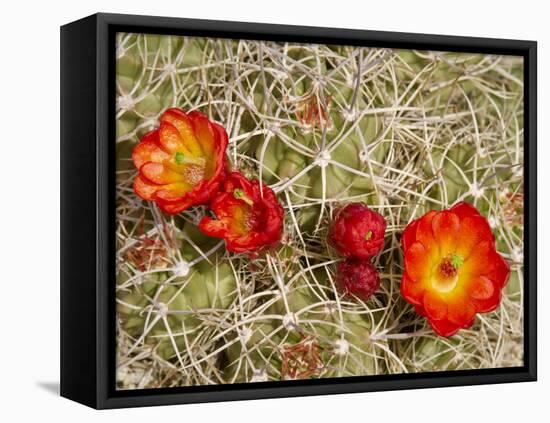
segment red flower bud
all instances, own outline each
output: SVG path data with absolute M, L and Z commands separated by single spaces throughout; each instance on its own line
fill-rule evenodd
M 343 256 L 367 259 L 376 255 L 382 250 L 384 243 L 384 236 L 386 228 L 386 223 L 384 217 L 378 213 L 371 210 L 365 205 L 361 203 L 351 203 L 338 210 L 335 218 L 330 230 L 329 239 L 331 243 Z
M 339 264 L 338 269 L 338 274 L 336 279 L 341 288 L 345 292 L 356 296 L 364 301 L 368 300 L 380 286 L 380 278 L 377 270 L 368 260 L 346 259 Z

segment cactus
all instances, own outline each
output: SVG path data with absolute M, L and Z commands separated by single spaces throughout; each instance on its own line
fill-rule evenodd
M 523 63 L 521 57 L 352 47 L 119 33 L 117 37 L 117 328 L 118 388 L 126 389 L 385 374 L 522 365 L 523 289 Z M 230 139 L 227 155 L 232 167 L 271 186 L 285 209 L 285 231 L 282 244 L 254 257 L 226 252 L 223 241 L 203 235 L 196 226 L 207 209 L 199 205 L 172 217 L 134 195 L 131 183 L 136 173 L 131 160 L 132 149 L 144 134 L 156 127 L 160 114 L 169 107 L 201 111 L 227 129 Z M 398 293 L 403 268 L 400 234 L 407 223 L 431 209 L 442 209 L 462 200 L 472 202 L 491 222 L 499 250 L 512 265 L 512 276 L 500 308 L 449 339 L 438 338 Z M 387 223 L 384 248 L 374 263 L 381 273 L 381 288 L 367 301 L 342 293 L 334 282 L 340 257 L 327 244 L 327 229 L 340 204 L 362 202 L 383 215 Z
M 372 311 L 358 310 L 349 304 L 338 309 L 336 302 L 322 301 L 325 294 L 308 285 L 304 276 L 300 275 L 299 280 L 284 284 L 287 288 L 265 305 L 265 316 L 274 316 L 237 330 L 231 336 L 238 341 L 227 350 L 228 363 L 225 371 L 229 380 L 240 382 L 248 381 L 259 374 L 265 375 L 266 380 L 350 376 L 376 374 L 376 355 L 381 352 L 370 342 L 369 337 L 373 321 L 379 318 L 380 312 Z M 314 272 L 316 280 L 324 287 L 331 284 L 324 270 Z M 304 366 L 310 371 L 303 373 L 300 366 Z M 307 354 L 313 348 L 315 352 L 313 357 Z
M 218 263 L 215 267 L 204 261 L 197 264 L 187 277 L 170 277 L 168 273 L 164 272 L 145 278 L 126 292 L 123 289 L 118 297 L 118 311 L 122 321 L 122 326 L 127 333 L 136 338 L 146 334 L 144 340 L 155 348 L 157 353 L 165 360 L 178 356 L 193 342 L 197 335 L 197 329 L 205 319 L 200 316 L 200 311 L 206 309 L 210 313 L 224 313 L 235 297 L 235 277 L 228 263 Z

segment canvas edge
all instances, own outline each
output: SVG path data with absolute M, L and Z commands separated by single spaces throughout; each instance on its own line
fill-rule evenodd
M 94 145 L 98 148 L 95 158 L 97 190 L 94 194 L 97 206 L 95 243 L 97 259 L 94 280 L 95 297 L 90 299 L 94 304 L 96 330 L 94 335 L 95 361 L 86 372 L 95 390 L 95 399 L 79 401 L 78 395 L 68 392 L 62 376 L 62 395 L 95 408 L 112 408 L 269 398 L 423 388 L 531 381 L 536 380 L 536 143 L 536 41 L 526 41 L 355 30 L 230 22 L 128 15 L 96 14 L 78 22 L 84 23 L 88 19 L 95 19 L 96 64 L 90 72 L 95 72 L 96 96 L 93 106 L 97 117 Z M 114 63 L 109 58 L 113 33 L 124 26 L 135 28 L 147 28 L 151 31 L 171 33 L 176 28 L 182 31 L 199 32 L 213 36 L 245 34 L 250 37 L 289 37 L 309 39 L 313 42 L 352 42 L 366 44 L 396 43 L 403 48 L 418 48 L 471 51 L 499 51 L 503 54 L 520 54 L 525 57 L 528 73 L 526 87 L 526 109 L 528 113 L 526 137 L 527 153 L 526 179 L 529 183 L 526 192 L 526 211 L 529 221 L 526 244 L 532 254 L 526 255 L 530 269 L 525 299 L 526 312 L 525 335 L 526 363 L 520 368 L 480 371 L 437 374 L 398 375 L 381 380 L 377 377 L 356 381 L 331 379 L 315 385 L 282 383 L 278 386 L 255 384 L 215 387 L 209 391 L 197 392 L 180 392 L 186 388 L 162 389 L 154 393 L 139 391 L 115 392 L 110 379 L 114 357 L 111 320 L 113 301 L 109 297 L 110 265 L 114 262 L 109 234 L 112 229 L 110 202 L 113 197 L 113 182 L 109 175 L 113 160 L 108 141 L 114 135 L 114 126 L 111 119 L 114 108 Z M 63 120 L 70 120 L 70 114 L 64 113 L 62 104 L 62 168 L 70 153 L 63 141 Z M 69 333 L 64 323 L 63 316 L 67 317 L 66 301 L 62 301 L 62 344 L 67 341 Z M 62 172 L 62 227 L 73 228 L 63 220 L 63 202 L 69 192 L 64 185 Z M 70 255 L 62 236 L 62 261 Z M 63 351 L 62 347 L 62 373 L 74 368 L 63 363 Z M 62 290 L 67 287 L 66 273 L 62 272 Z M 63 62 L 62 58 L 62 99 L 63 103 Z M 80 335 L 76 337 L 77 343 L 84 341 Z M 89 371 L 95 374 L 90 379 Z M 91 136 L 83 134 L 85 140 Z

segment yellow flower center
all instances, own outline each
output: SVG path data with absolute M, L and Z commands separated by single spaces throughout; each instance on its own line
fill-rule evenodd
M 435 270 L 432 275 L 432 286 L 440 292 L 445 293 L 454 289 L 458 281 L 458 270 L 462 265 L 464 260 L 461 256 L 454 254 L 450 254 L 442 259 Z

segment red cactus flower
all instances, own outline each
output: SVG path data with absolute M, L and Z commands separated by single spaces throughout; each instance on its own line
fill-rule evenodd
M 346 259 L 338 264 L 338 273 L 336 279 L 342 290 L 348 294 L 352 294 L 366 302 L 371 297 L 380 286 L 380 278 L 377 270 L 368 260 L 350 259 Z
M 329 241 L 343 256 L 367 259 L 376 255 L 382 250 L 384 243 L 384 236 L 386 228 L 386 223 L 384 217 L 378 213 L 371 210 L 365 205 L 361 203 L 351 203 L 338 210 L 335 218 L 329 233 Z
M 227 251 L 241 253 L 246 252 L 253 253 L 266 246 L 272 245 L 280 240 L 282 234 L 283 218 L 283 209 L 279 203 L 275 194 L 271 189 L 255 180 L 249 180 L 238 172 L 230 172 L 224 182 L 223 189 L 213 199 L 210 206 L 217 219 L 206 216 L 202 219 L 199 225 L 200 230 L 207 235 L 225 239 Z
M 226 149 L 229 137 L 223 127 L 211 121 L 204 115 L 196 110 L 186 114 L 183 110 L 173 108 L 165 111 L 160 118 L 160 127 L 146 134 L 133 150 L 132 158 L 139 173 L 134 182 L 134 190 L 138 196 L 146 200 L 155 201 L 164 212 L 171 214 L 176 214 L 194 205 L 207 203 L 218 190 L 224 175 L 226 163 Z
M 472 205 L 462 202 L 447 210 L 430 212 L 406 226 L 402 239 L 405 269 L 402 277 L 401 290 L 403 297 L 414 306 L 419 314 L 427 318 L 434 331 L 441 336 L 451 336 L 461 329 L 470 327 L 474 322 L 476 314 L 492 311 L 500 304 L 502 289 L 508 281 L 510 271 L 508 263 L 496 250 L 494 237 L 487 221 Z

